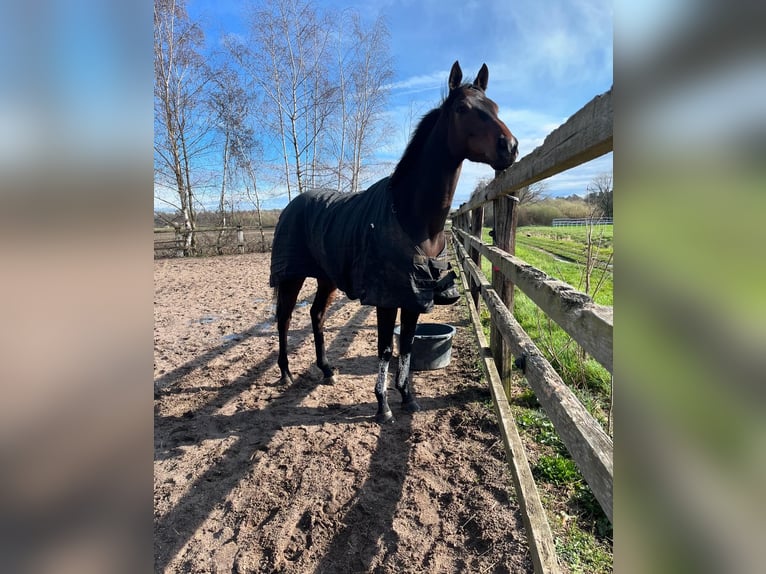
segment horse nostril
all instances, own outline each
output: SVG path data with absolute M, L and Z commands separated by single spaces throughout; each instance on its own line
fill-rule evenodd
M 515 158 L 518 152 L 518 143 L 515 137 L 506 138 L 505 136 L 501 136 L 498 140 L 498 151 L 504 154 L 508 154 L 510 157 Z

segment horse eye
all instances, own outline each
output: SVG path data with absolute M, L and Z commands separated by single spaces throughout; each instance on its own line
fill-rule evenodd
M 488 121 L 490 118 L 489 114 L 482 110 L 478 110 L 478 114 L 481 120 L 484 121 Z

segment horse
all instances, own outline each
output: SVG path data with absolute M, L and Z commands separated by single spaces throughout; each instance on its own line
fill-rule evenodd
M 434 304 L 454 303 L 459 297 L 448 261 L 444 229 L 464 160 L 486 163 L 499 172 L 511 166 L 518 155 L 518 142 L 498 116 L 498 105 L 486 96 L 489 72 L 485 63 L 472 83 L 461 83 L 463 73 L 457 60 L 449 71 L 448 94 L 441 104 L 422 117 L 393 173 L 362 192 L 348 193 L 320 191 L 305 192 L 293 199 L 281 213 L 274 233 L 269 284 L 275 289 L 279 351 L 280 385 L 293 384 L 287 353 L 287 333 L 299 292 L 307 276 L 317 279 L 317 289 L 310 312 L 317 362 L 325 384 L 335 384 L 334 371 L 326 357 L 323 329 L 327 310 L 339 289 L 365 305 L 376 306 L 378 371 L 374 390 L 378 406 L 375 420 L 381 424 L 395 421 L 387 399 L 387 379 L 397 312 L 401 308 L 400 349 L 394 387 L 401 393 L 403 411 L 411 413 L 421 410 L 412 390 L 410 359 L 419 314 L 430 311 Z

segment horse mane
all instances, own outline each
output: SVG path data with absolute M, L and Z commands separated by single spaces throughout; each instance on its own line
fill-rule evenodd
M 420 153 L 425 145 L 440 116 L 442 110 L 450 106 L 462 88 L 473 87 L 471 83 L 466 83 L 451 91 L 443 100 L 438 107 L 433 109 L 422 117 L 392 175 L 390 181 L 392 187 L 396 188 L 397 184 L 410 172 L 417 163 L 419 159 Z
M 394 188 L 416 164 L 419 158 L 420 153 L 438 120 L 441 113 L 441 106 L 432 110 L 422 117 L 409 142 L 391 177 L 391 184 Z

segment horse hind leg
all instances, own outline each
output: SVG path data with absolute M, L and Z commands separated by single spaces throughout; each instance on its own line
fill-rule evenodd
M 323 331 L 327 310 L 332 302 L 337 291 L 337 286 L 332 282 L 327 280 L 317 279 L 317 292 L 313 303 L 310 312 L 317 359 L 317 365 L 322 372 L 324 378 L 322 382 L 330 385 L 335 383 L 335 379 L 333 370 L 326 358 L 325 340 Z
M 280 369 L 281 375 L 279 383 L 284 385 L 293 383 L 293 377 L 289 369 L 287 350 L 287 334 L 290 325 L 292 313 L 296 304 L 298 295 L 304 282 L 305 278 L 294 279 L 286 280 L 280 283 L 277 289 L 276 316 L 279 346 L 278 365 Z

